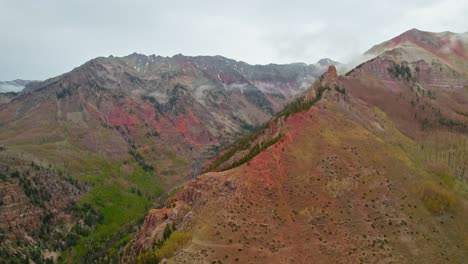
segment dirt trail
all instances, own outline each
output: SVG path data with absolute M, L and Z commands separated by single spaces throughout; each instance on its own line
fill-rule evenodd
M 206 247 L 213 248 L 238 248 L 242 246 L 242 244 L 236 243 L 228 244 L 212 243 L 208 241 L 202 241 L 198 239 L 194 238 L 193 237 L 192 242 L 193 244 Z

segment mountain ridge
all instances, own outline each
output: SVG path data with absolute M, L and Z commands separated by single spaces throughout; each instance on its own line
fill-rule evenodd
M 19 211 L 6 211 L 15 200 L 5 199 L 6 206 L 0 207 L 0 212 L 20 219 L 8 239 L 10 246 L 31 236 L 36 243 L 16 248 L 9 246 L 1 249 L 18 261 L 35 252 L 53 251 L 55 256 L 61 252 L 68 261 L 93 261 L 116 258 L 118 248 L 161 192 L 197 176 L 204 161 L 212 156 L 219 148 L 262 123 L 298 94 L 320 74 L 320 69 L 302 64 L 285 65 L 253 66 L 218 57 L 199 57 L 195 59 L 181 55 L 152 61 L 152 57 L 134 54 L 124 58 L 102 57 L 91 60 L 67 73 L 40 82 L 28 84 L 25 90 L 17 94 L 5 94 L 0 97 L 0 159 L 8 165 L 17 159 L 36 164 L 45 171 L 51 171 L 61 181 L 71 181 L 85 191 L 78 198 L 67 192 L 62 193 L 65 201 L 69 195 L 73 202 L 51 212 L 40 210 L 37 204 L 26 202 L 35 216 L 27 218 L 19 218 Z M 41 192 L 43 185 L 22 185 L 23 179 L 29 179 L 27 165 L 18 170 L 20 178 L 6 174 L 1 186 L 13 186 L 23 192 Z M 38 221 L 47 217 L 48 228 L 44 238 L 53 233 L 62 238 L 59 246 L 42 237 L 32 229 L 22 226 L 41 226 Z M 66 233 L 61 223 L 74 227 Z M 71 210 L 76 213 L 69 217 L 63 210 Z M 92 220 L 82 223 L 89 213 Z
M 468 228 L 463 217 L 468 211 L 466 200 L 467 193 L 465 164 L 468 120 L 462 112 L 466 110 L 466 76 L 446 65 L 447 61 L 427 62 L 423 59 L 409 62 L 399 57 L 399 50 L 395 54 L 383 53 L 357 67 L 345 76 L 337 76 L 335 66 L 315 81 L 303 97 L 299 97 L 257 131 L 239 141 L 215 158 L 207 172 L 188 184 L 166 201 L 165 208 L 150 210 L 140 231 L 125 251 L 123 262 L 160 260 L 160 246 L 152 247 L 161 237 L 166 226 L 174 226 L 191 238 L 170 255 L 169 263 L 239 262 L 264 263 L 288 262 L 308 263 L 312 260 L 319 263 L 338 262 L 374 262 L 383 260 L 399 262 L 434 263 L 461 262 L 466 258 Z

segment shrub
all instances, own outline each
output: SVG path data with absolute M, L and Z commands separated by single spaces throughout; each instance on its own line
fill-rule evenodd
M 56 91 L 56 95 L 57 99 L 61 99 L 72 95 L 71 90 L 70 88 L 65 88 L 61 90 L 57 92 Z
M 154 167 L 151 165 L 147 164 L 143 157 L 138 151 L 134 150 L 130 150 L 129 153 L 129 154 L 133 156 L 135 160 L 141 168 L 145 171 L 150 172 L 154 171 Z
M 250 150 L 248 154 L 243 157 L 226 168 L 223 170 L 226 170 L 237 167 L 251 160 L 252 159 L 262 151 L 272 145 L 276 143 L 281 139 L 282 135 L 278 135 L 278 136 L 268 140 L 266 140 L 257 144 Z
M 455 200 L 454 195 L 444 188 L 433 183 L 429 183 L 424 185 L 422 191 L 422 200 L 425 206 L 432 214 L 439 215 L 452 209 L 455 204 Z
M 268 122 L 258 128 L 253 132 L 245 136 L 229 147 L 227 151 L 213 162 L 206 170 L 206 172 L 217 168 L 231 158 L 240 151 L 250 149 L 249 153 L 223 170 L 227 170 L 241 165 L 249 161 L 263 150 L 279 141 L 283 135 L 280 135 L 271 139 L 260 142 L 254 146 L 252 145 L 265 130 L 268 126 Z M 317 90 L 316 97 L 310 100 L 305 100 L 304 95 L 298 98 L 284 107 L 282 111 L 275 116 L 275 120 L 281 117 L 287 118 L 291 115 L 297 113 L 308 110 L 321 99 L 325 91 L 330 90 L 329 86 L 320 86 Z M 319 77 L 323 79 L 323 76 Z
M 13 172 L 11 174 L 12 179 L 13 178 L 19 178 L 19 173 L 17 170 Z
M 335 90 L 340 93 L 344 95 L 346 95 L 346 91 L 345 88 L 342 88 L 337 85 L 335 85 Z
M 143 253 L 138 256 L 137 261 L 138 264 L 150 264 L 159 263 L 162 259 L 167 258 L 171 258 L 177 250 L 182 248 L 186 246 L 193 236 L 189 233 L 176 231 L 171 233 L 167 240 L 163 240 L 161 245 L 160 245 L 154 250 L 147 251 Z M 169 225 L 167 225 L 166 228 L 170 229 Z
M 286 118 L 291 115 L 297 113 L 307 110 L 308 110 L 316 103 L 321 99 L 325 91 L 329 90 L 331 89 L 327 86 L 320 86 L 317 90 L 316 97 L 310 100 L 305 100 L 304 96 L 302 96 L 298 98 L 292 102 L 286 105 L 284 108 L 277 116 L 278 117 L 284 116 Z
M 137 259 L 137 263 L 140 264 L 158 264 L 159 262 L 159 258 L 155 255 L 153 251 L 148 251 L 139 255 Z
M 190 233 L 175 231 L 170 236 L 164 243 L 161 247 L 155 250 L 155 254 L 159 259 L 168 258 L 172 257 L 177 250 L 183 248 L 190 241 L 192 237 Z
M 390 67 L 387 69 L 390 75 L 395 78 L 410 81 L 412 78 L 411 70 L 407 65 L 401 64 L 402 65 L 397 64 L 393 64 L 392 67 Z

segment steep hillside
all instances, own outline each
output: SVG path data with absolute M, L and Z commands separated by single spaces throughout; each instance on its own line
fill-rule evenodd
M 80 227 L 82 232 L 89 232 L 89 227 L 97 221 L 98 215 L 88 215 L 84 223 L 77 223 L 77 214 L 83 215 L 90 212 L 80 206 L 76 202 L 86 191 L 87 187 L 79 184 L 73 179 L 59 171 L 54 170 L 49 167 L 44 167 L 28 160 L 22 156 L 17 156 L 9 151 L 5 146 L 0 146 L 0 207 L 0 238 L 1 242 L 0 251 L 0 263 L 26 263 L 30 261 L 41 263 L 57 259 L 56 251 L 68 247 L 73 241 L 73 235 Z M 71 231 L 68 230 L 74 225 Z
M 17 96 L 17 93 L 12 92 L 8 92 L 6 93 L 0 93 L 0 106 L 4 104 L 9 103 L 13 98 Z
M 212 156 L 222 146 L 230 143 L 240 135 L 249 131 L 268 119 L 305 89 L 323 71 L 316 66 L 303 64 L 254 66 L 221 57 L 188 57 L 180 55 L 172 57 L 161 57 L 133 54 L 126 57 L 95 58 L 70 72 L 42 82 L 29 83 L 20 94 L 2 94 L 0 106 L 0 144 L 8 150 L 8 156 L 0 156 L 1 163 L 13 167 L 15 162 L 7 157 L 21 157 L 25 165 L 33 162 L 58 174 L 57 184 L 66 184 L 65 175 L 79 186 L 87 186 L 80 193 L 79 197 L 71 193 L 62 193 L 63 201 L 76 200 L 76 208 L 86 208 L 84 214 L 74 214 L 70 219 L 68 229 L 60 233 L 68 242 L 59 246 L 52 244 L 34 247 L 34 252 L 45 257 L 45 253 L 56 256 L 64 249 L 61 260 L 75 262 L 107 261 L 115 258 L 119 248 L 129 240 L 131 233 L 155 200 L 162 192 L 199 174 L 204 160 Z M 24 235 L 11 238 L 12 243 L 41 244 L 41 240 L 35 235 L 40 225 L 36 223 L 26 230 Z M 29 255 L 31 248 L 10 246 L 4 249 L 6 253 L 21 258 Z M 11 210 L 2 215 L 2 222 L 22 216 L 22 210 Z M 101 217 L 99 221 L 82 227 L 89 211 Z M 59 214 L 69 210 L 69 206 L 56 207 Z M 35 222 L 47 213 L 36 213 Z M 2 182 L 2 188 L 18 182 Z M 1 231 L 8 232 L 8 226 L 0 226 Z M 39 192 L 46 187 L 37 185 Z
M 235 143 L 211 162 L 207 172 L 188 184 L 167 201 L 166 207 L 151 210 L 131 246 L 126 250 L 122 261 L 148 263 L 168 258 L 170 263 L 311 263 L 386 262 L 409 263 L 463 263 L 468 256 L 468 225 L 464 218 L 468 211 L 468 176 L 466 171 L 468 148 L 466 78 L 463 72 L 442 60 L 423 68 L 416 69 L 426 61 L 422 57 L 415 66 L 411 61 L 387 56 L 390 49 L 344 76 L 337 76 L 333 65 L 327 73 L 316 81 L 306 94 L 287 106 L 256 132 Z

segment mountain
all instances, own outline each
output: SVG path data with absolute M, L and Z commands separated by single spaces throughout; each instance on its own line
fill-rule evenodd
M 328 58 L 324 58 L 317 61 L 316 65 L 322 66 L 323 67 L 327 67 L 328 69 L 328 66 L 333 65 L 336 67 L 338 67 L 343 64 L 342 63 L 335 61 L 332 60 Z
M 300 63 L 281 65 L 252 65 L 218 56 L 201 56 L 193 57 L 178 55 L 172 57 L 148 56 L 135 53 L 124 57 L 101 57 L 91 60 L 67 73 L 41 82 L 28 83 L 21 93 L 2 94 L 0 106 L 0 161 L 5 167 L 1 169 L 0 214 L 4 223 L 8 219 L 18 219 L 14 224 L 0 226 L 3 236 L 0 259 L 41 262 L 56 258 L 61 253 L 61 261 L 78 262 L 109 261 L 116 258 L 119 247 L 126 244 L 136 226 L 160 194 L 199 174 L 205 161 L 217 153 L 219 149 L 268 120 L 286 104 L 301 94 L 324 71 L 320 67 Z M 23 209 L 28 211 L 28 217 L 24 217 Z
M 345 76 L 338 76 L 334 65 L 311 86 L 307 92 L 290 103 L 256 131 L 235 142 L 207 164 L 207 172 L 169 195 L 164 207 L 151 209 L 137 234 L 123 252 L 122 262 L 152 263 L 167 258 L 169 263 L 320 263 L 388 262 L 409 263 L 463 263 L 468 256 L 468 225 L 465 218 L 468 212 L 468 192 L 466 162 L 468 136 L 467 81 L 464 55 L 466 43 L 440 54 L 425 56 L 434 49 L 422 48 L 422 43 L 437 43 L 441 34 L 411 30 L 396 39 L 407 39 L 394 45 L 395 41 L 386 42 L 371 49 L 375 54 L 373 58 L 357 67 Z M 412 40 L 417 36 L 424 36 L 424 41 Z
M 399 59 L 407 61 L 411 63 L 422 59 L 428 62 L 432 60 L 438 60 L 443 62 L 455 69 L 466 73 L 468 66 L 467 62 L 468 58 L 468 34 L 466 33 L 459 34 L 450 32 L 446 32 L 436 33 L 421 31 L 417 29 L 412 29 L 390 40 L 375 46 L 365 53 L 369 55 L 381 55 L 387 51 L 393 51 L 393 53 L 388 53 L 384 56 L 399 56 Z

